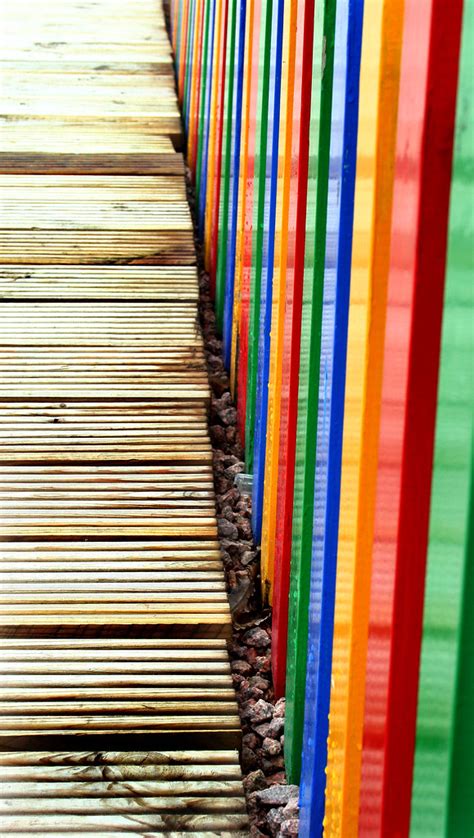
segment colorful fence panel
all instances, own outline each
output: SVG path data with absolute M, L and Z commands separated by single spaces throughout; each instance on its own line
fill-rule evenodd
M 202 75 L 202 83 L 200 105 L 199 124 L 197 128 L 198 136 L 198 143 L 195 182 L 196 188 L 198 223 L 198 230 L 202 239 L 204 235 L 205 213 L 207 198 L 207 180 L 211 101 L 212 81 L 212 71 L 214 51 L 216 0 L 206 0 L 205 31 L 203 46 L 204 54 L 201 59 L 203 64 Z
M 238 207 L 241 178 L 240 172 L 244 68 L 246 23 L 247 19 L 247 0 L 240 0 L 236 39 L 235 80 L 235 95 L 233 99 L 232 130 L 232 139 L 230 167 L 229 201 L 227 243 L 227 247 L 224 252 L 225 264 L 225 276 L 222 305 L 223 356 L 227 369 L 231 365 L 232 336 L 236 266 L 236 251 L 238 220 Z
M 273 641 L 272 654 L 274 687 L 277 695 L 284 695 L 286 678 L 287 642 L 294 480 L 296 441 L 297 406 L 303 290 L 309 155 L 309 132 L 311 112 L 311 87 L 313 56 L 314 6 L 312 0 L 299 0 L 298 7 L 295 74 L 294 81 L 291 176 L 289 188 L 288 239 L 286 258 L 285 303 L 283 334 L 280 400 L 280 422 L 278 446 L 277 491 L 275 510 L 274 584 L 273 597 Z
M 452 148 L 462 4 L 450 3 L 449 11 L 444 3 L 406 0 L 404 46 L 399 113 L 391 255 L 384 364 L 378 482 L 375 521 L 361 790 L 361 825 L 373 828 L 374 818 L 383 835 L 388 828 L 408 834 L 417 704 L 419 660 L 428 527 L 441 320 L 443 301 Z M 447 35 L 449 48 L 442 57 L 438 46 Z M 403 671 L 403 679 L 394 674 Z
M 240 29 L 241 3 L 237 0 L 231 0 L 229 10 L 228 34 L 225 67 L 225 81 L 222 131 L 223 135 L 221 169 L 219 195 L 220 206 L 219 211 L 219 225 L 217 233 L 216 275 L 215 306 L 217 321 L 220 331 L 223 329 L 224 303 L 227 274 L 227 258 L 229 230 L 229 217 L 231 213 L 230 196 L 232 191 L 235 137 L 235 107 L 234 102 L 236 98 L 235 80 L 236 51 Z
M 474 0 L 263 0 L 173 0 L 169 14 L 179 95 L 187 134 L 187 160 L 196 191 L 197 219 L 237 412 L 246 469 L 253 477 L 252 528 L 261 547 L 262 595 L 272 607 L 272 670 L 275 695 L 286 695 L 285 764 L 288 781 L 301 783 L 300 836 L 461 836 L 474 834 L 474 804 L 469 782 L 474 770 L 473 516 L 473 320 L 472 125 Z
M 252 471 L 253 461 L 257 380 L 257 370 L 259 351 L 259 331 L 262 284 L 267 170 L 268 137 L 273 121 L 270 117 L 274 110 L 275 96 L 275 84 L 271 84 L 271 69 L 275 62 L 276 19 L 278 21 L 278 0 L 262 0 L 260 30 L 258 91 L 257 98 L 255 151 L 253 186 L 254 198 L 253 205 L 250 284 L 250 301 L 248 331 L 248 360 L 245 429 L 245 457 L 247 469 Z M 271 37 L 275 31 L 275 38 Z
M 263 589 L 264 600 L 272 602 L 276 524 L 276 508 L 278 477 L 278 462 L 284 326 L 285 318 L 286 270 L 288 247 L 288 225 L 291 181 L 292 175 L 292 136 L 296 59 L 296 25 L 298 9 L 297 0 L 285 4 L 282 55 L 282 85 L 280 112 L 278 174 L 272 294 L 271 332 L 267 424 L 262 519 L 261 554 Z
M 395 142 L 403 10 L 401 0 L 365 0 L 361 64 L 359 120 L 347 361 L 341 490 L 334 625 L 333 676 L 330 711 L 327 810 L 328 825 L 339 824 L 350 834 L 357 819 L 364 704 L 364 672 L 368 631 L 374 499 L 377 470 L 378 430 L 386 304 L 392 197 L 392 176 Z M 385 49 L 388 40 L 392 49 Z
M 331 672 L 332 629 L 337 550 L 347 336 L 351 267 L 353 214 L 357 142 L 358 100 L 363 10 L 363 0 L 349 0 L 338 3 L 336 20 L 333 99 L 331 129 L 329 192 L 322 325 L 314 509 L 314 527 L 310 589 L 308 655 L 304 728 L 304 747 L 301 783 L 301 813 L 300 834 L 307 837 L 316 834 L 324 816 L 330 679 Z
M 319 380 L 326 243 L 326 229 L 328 194 L 336 3 L 332 0 L 316 4 L 313 52 L 312 91 L 304 272 L 295 466 L 289 606 L 286 692 L 287 700 L 285 735 L 285 751 L 287 771 L 290 778 L 297 778 L 300 774 L 304 707 L 306 662 L 313 525 L 315 469 L 319 387 L 313 385 Z
M 474 267 L 473 250 L 469 243 L 474 231 L 473 206 L 469 196 L 474 174 L 474 132 L 471 84 L 474 68 L 471 45 L 474 34 L 474 8 L 472 4 L 465 7 L 450 206 L 446 283 L 444 303 L 429 534 L 416 736 L 416 744 L 410 826 L 413 837 L 440 830 L 445 835 L 468 835 L 474 821 L 474 798 L 469 789 L 474 749 L 474 728 L 469 719 L 469 710 L 465 703 L 474 690 L 473 562 L 472 530 L 474 519 L 473 426 L 474 370 L 464 362 L 474 354 Z
M 265 191 L 263 201 L 262 245 L 261 262 L 256 264 L 256 270 L 261 272 L 257 363 L 256 367 L 253 466 L 253 500 L 252 521 L 254 536 L 259 543 L 261 538 L 266 449 L 270 352 L 270 338 L 273 303 L 273 278 L 275 243 L 276 208 L 278 179 L 279 145 L 279 129 L 284 8 L 284 0 L 274 0 L 272 14 L 271 59 L 268 104 L 269 108 L 265 162 Z
M 242 442 L 245 444 L 247 400 L 247 385 L 249 354 L 249 332 L 251 288 L 253 226 L 254 204 L 256 200 L 255 191 L 255 170 L 258 112 L 258 96 L 260 73 L 260 44 L 263 0 L 254 0 L 252 27 L 252 47 L 250 63 L 248 67 L 248 130 L 246 154 L 246 165 L 243 175 L 244 182 L 241 196 L 239 266 L 240 273 L 238 317 L 235 360 L 237 364 L 237 392 L 238 396 L 237 407 Z

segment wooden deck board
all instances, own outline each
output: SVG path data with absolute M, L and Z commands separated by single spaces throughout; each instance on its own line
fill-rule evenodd
M 57 831 L 62 819 L 68 833 L 72 828 L 76 837 L 106 834 L 112 838 L 136 831 L 131 817 L 144 817 L 148 826 L 153 817 L 153 834 L 171 834 L 177 838 L 191 834 L 206 838 L 219 834 L 225 838 L 245 838 L 248 834 L 248 821 L 246 817 L 237 751 L 233 750 L 211 750 L 159 751 L 147 749 L 143 751 L 59 752 L 37 751 L 9 751 L 0 755 L 0 797 L 8 813 L 1 822 L 7 835 L 14 826 L 16 835 L 32 835 L 32 829 L 46 838 L 63 833 Z M 182 813 L 185 800 L 187 814 Z M 114 826 L 110 826 L 111 819 L 117 821 Z
M 89 267 L 73 265 L 61 266 L 12 265 L 0 267 L 0 300 L 16 301 L 29 300 L 41 300 L 81 302 L 88 300 L 115 302 L 125 301 L 198 302 L 198 287 L 196 270 L 189 266 L 142 266 L 138 268 L 131 266 L 111 266 Z
M 165 26 L 153 2 L 137 16 L 126 4 L 122 19 L 104 34 L 100 22 L 109 1 L 69 5 L 39 4 L 25 26 L 13 22 L 6 27 L 3 133 L 0 148 L 1 239 L 0 250 L 0 302 L 3 327 L 0 342 L 0 482 L 3 591 L 0 600 L 4 634 L 119 632 L 214 636 L 228 634 L 230 618 L 218 548 L 206 406 L 210 394 L 197 315 L 198 290 L 191 219 L 186 197 L 183 161 L 160 120 L 166 112 L 179 118 Z M 18 113 L 16 100 L 26 103 L 27 114 Z M 142 165 L 143 155 L 156 166 Z
M 1 638 L 0 643 L 1 654 L 0 719 L 0 746 L 17 738 L 32 748 L 45 737 L 64 739 L 73 736 L 84 738 L 98 733 L 108 738 L 123 732 L 135 732 L 160 737 L 161 741 L 175 730 L 187 734 L 191 746 L 193 735 L 214 731 L 221 741 L 232 748 L 238 735 L 239 723 L 233 698 L 231 672 L 224 640 L 208 640 L 205 646 L 182 639 L 179 648 L 165 640 L 150 640 L 137 645 L 135 641 L 91 640 L 87 644 L 56 640 L 36 640 L 28 646 L 15 638 Z M 63 689 L 66 697 L 61 699 Z
M 0 38 L 0 229 L 0 670 L 0 832 L 17 836 L 160 834 L 243 837 L 249 832 L 237 752 L 241 737 L 226 643 L 232 626 L 217 533 L 211 449 L 207 421 L 209 394 L 204 348 L 198 320 L 198 286 L 192 222 L 186 196 L 181 126 L 168 38 L 161 6 L 154 0 L 124 0 L 117 15 L 117 0 L 18 0 L 8 8 Z

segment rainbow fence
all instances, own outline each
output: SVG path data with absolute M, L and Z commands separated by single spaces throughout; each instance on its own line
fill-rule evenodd
M 301 783 L 301 836 L 447 836 L 471 838 L 474 833 L 474 740 L 473 357 L 474 313 L 472 180 L 474 176 L 473 95 L 474 0 L 281 0 L 173 0 L 170 17 L 178 86 L 187 138 L 187 155 L 196 191 L 198 219 L 245 450 L 247 471 L 253 474 L 253 529 L 261 548 L 263 596 L 273 605 L 273 673 L 276 692 L 287 697 L 285 752 L 288 780 Z

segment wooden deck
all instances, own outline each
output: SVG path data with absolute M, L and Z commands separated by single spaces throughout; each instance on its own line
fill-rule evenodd
M 77 838 L 90 838 L 91 834 L 117 838 L 126 835 L 149 836 L 163 834 L 177 838 L 192 834 L 205 837 L 244 838 L 248 835 L 247 820 L 236 751 L 208 751 L 128 752 L 70 752 L 50 753 L 8 752 L 0 755 L 0 813 L 6 813 L 1 822 L 7 825 L 3 834 L 25 838 L 35 833 L 43 838 L 54 838 L 72 833 Z
M 197 310 L 198 292 L 192 223 L 186 196 L 180 120 L 167 33 L 160 0 L 37 0 L 3 1 L 1 42 L 0 175 L 1 216 L 0 267 L 1 329 L 0 352 L 0 654 L 2 677 L 0 692 L 0 832 L 15 835 L 213 834 L 245 836 L 248 829 L 237 757 L 240 733 L 226 644 L 231 624 L 218 543 L 207 414 L 209 390 Z

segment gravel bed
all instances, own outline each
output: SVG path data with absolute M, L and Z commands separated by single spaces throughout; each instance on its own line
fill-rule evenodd
M 251 526 L 251 497 L 240 493 L 234 483 L 235 475 L 245 470 L 243 459 L 244 454 L 237 429 L 237 413 L 230 394 L 228 377 L 223 365 L 221 340 L 217 337 L 215 315 L 209 291 L 209 278 L 203 267 L 200 244 L 196 236 L 200 293 L 200 317 L 212 394 L 210 413 L 210 434 L 212 443 L 219 536 L 233 621 L 232 639 L 229 645 L 232 671 L 243 731 L 242 768 L 251 825 L 251 837 L 298 836 L 298 787 L 286 783 L 283 751 L 284 743 L 285 699 L 275 701 L 271 676 L 271 610 L 262 606 L 260 582 L 260 554 L 253 541 Z M 188 194 L 192 210 L 194 205 L 194 195 L 188 179 Z

